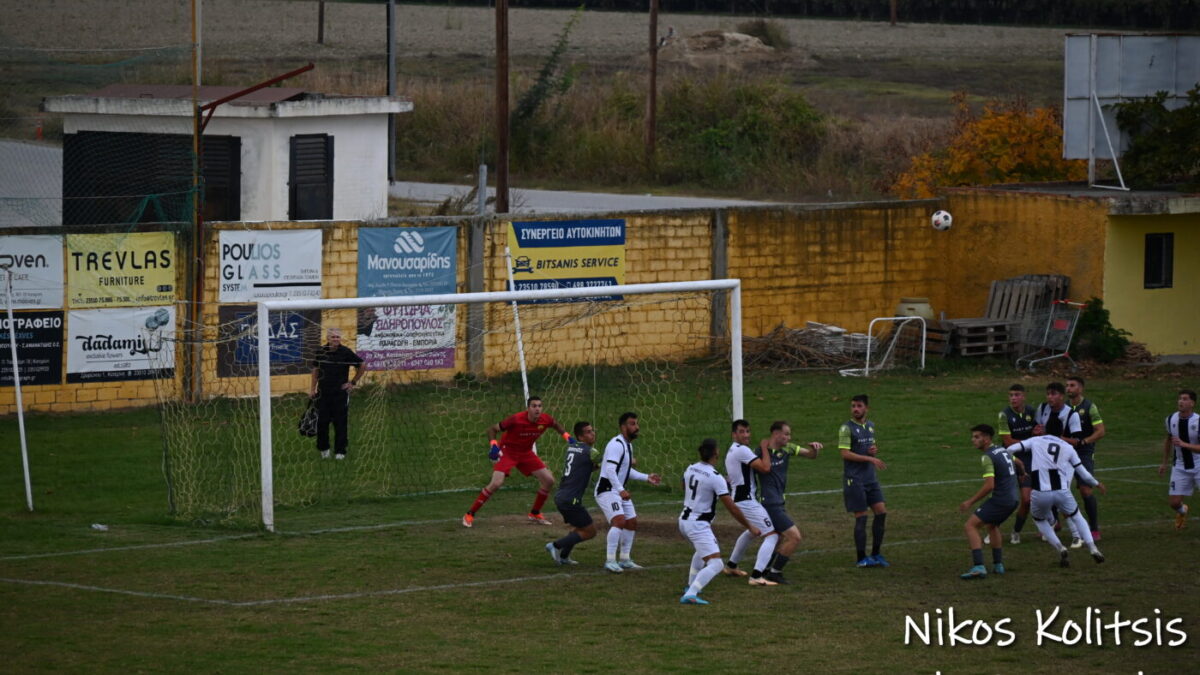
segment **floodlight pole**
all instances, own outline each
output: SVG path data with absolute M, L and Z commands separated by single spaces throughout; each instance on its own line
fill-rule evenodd
M 18 421 L 20 443 L 27 507 L 30 512 L 34 510 L 31 487 L 27 447 L 27 440 L 24 422 L 22 389 L 21 385 L 16 342 L 16 329 L 12 310 L 13 298 L 12 275 L 11 267 L 5 265 L 4 269 L 6 280 L 6 306 L 13 378 L 15 390 L 15 402 Z

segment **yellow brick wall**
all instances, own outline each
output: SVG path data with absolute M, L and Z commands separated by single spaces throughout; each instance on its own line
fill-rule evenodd
M 1083 199 L 1062 195 L 996 190 L 953 190 L 947 198 L 947 208 L 955 217 L 953 229 L 936 237 L 941 263 L 941 306 L 934 309 L 946 308 L 948 317 L 981 317 L 985 310 L 991 281 L 1027 274 L 1065 274 L 1071 279 L 1070 295 L 1072 299 L 1084 301 L 1094 296 L 1103 296 L 1104 265 L 1109 202 L 1102 199 Z
M 729 211 L 729 276 L 743 280 L 743 329 L 747 335 L 762 335 L 782 322 L 791 327 L 801 327 L 809 320 L 838 325 L 853 331 L 864 331 L 872 318 L 892 315 L 900 298 L 934 296 L 941 283 L 934 232 L 928 225 L 928 206 L 891 203 L 848 208 Z

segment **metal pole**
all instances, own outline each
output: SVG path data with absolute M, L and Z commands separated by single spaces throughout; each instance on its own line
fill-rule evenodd
M 203 262 L 204 256 L 203 235 L 201 138 L 203 131 L 199 90 L 202 82 L 201 19 L 201 0 L 192 0 L 192 91 L 193 125 L 192 182 L 192 229 L 191 256 L 192 274 L 189 279 L 189 305 L 187 313 L 188 321 L 192 329 L 198 328 L 201 321 L 201 305 L 203 297 Z M 200 398 L 200 367 L 202 348 L 200 341 L 195 341 L 191 348 L 184 347 L 183 354 L 186 360 L 183 370 L 183 399 L 192 403 Z
M 744 419 L 742 332 L 742 324 L 741 288 L 740 282 L 732 287 L 730 303 L 730 333 L 731 387 L 733 419 Z
M 30 512 L 34 511 L 27 448 L 27 442 L 23 411 L 23 398 L 20 377 L 15 333 L 16 329 L 12 309 L 12 300 L 13 296 L 11 268 L 5 266 L 6 284 L 6 301 L 9 338 L 13 378 L 15 389 L 15 402 L 18 422 L 20 443 L 27 507 Z
M 260 438 L 260 475 L 262 522 L 267 531 L 274 531 L 273 493 L 273 470 L 270 383 L 269 312 L 267 306 L 260 302 L 257 307 L 259 399 L 260 409 L 259 416 Z
M 324 45 L 325 12 L 325 4 L 324 0 L 318 0 L 318 22 L 317 43 Z
M 395 0 L 388 0 L 387 7 L 387 96 L 392 97 L 397 95 L 397 81 L 395 43 L 396 30 L 395 21 Z M 387 156 L 387 176 L 389 184 L 395 181 L 395 146 L 396 142 L 395 129 L 395 113 L 388 113 Z
M 487 191 L 487 173 L 488 171 L 486 163 L 480 163 L 479 168 L 477 191 L 477 215 L 483 215 L 486 213 Z
M 496 45 L 496 106 L 497 148 L 496 165 L 497 181 L 495 208 L 496 213 L 509 213 L 509 178 L 508 174 L 509 162 L 509 135 L 508 40 L 508 0 L 496 0 L 495 19 Z
M 648 91 L 645 120 L 645 163 L 648 170 L 653 171 L 655 164 L 656 130 L 656 123 L 657 63 L 658 42 L 657 25 L 659 6 L 659 0 L 650 0 L 649 41 L 649 74 Z

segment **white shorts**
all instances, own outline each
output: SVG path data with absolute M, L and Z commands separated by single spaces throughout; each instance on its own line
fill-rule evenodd
M 1174 465 L 1171 472 L 1169 491 L 1169 496 L 1189 496 L 1193 494 L 1194 490 L 1200 483 L 1200 468 L 1190 470 Z
M 699 555 L 703 558 L 720 553 L 718 543 L 709 521 L 689 520 L 679 519 L 678 524 L 679 530 L 683 536 L 689 540 Z
M 764 507 L 756 501 L 752 500 L 745 500 L 736 503 L 750 524 L 758 528 L 764 537 L 775 530 Z
M 1058 512 L 1066 518 L 1078 511 L 1078 505 L 1069 489 L 1049 491 L 1033 490 L 1031 497 L 1031 514 L 1035 521 L 1050 519 L 1052 508 L 1057 508 Z
M 636 518 L 636 512 L 632 500 L 622 500 L 617 492 L 613 491 L 608 491 L 595 495 L 595 500 L 608 522 L 611 522 L 615 516 L 623 516 L 627 519 Z

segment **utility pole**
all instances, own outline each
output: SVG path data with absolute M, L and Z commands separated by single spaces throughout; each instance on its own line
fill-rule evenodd
M 392 97 L 397 96 L 397 81 L 395 43 L 395 0 L 388 0 L 386 21 L 387 25 L 387 96 Z M 395 181 L 395 146 L 396 142 L 395 113 L 388 113 L 387 151 L 387 177 L 389 185 Z
M 508 176 L 509 164 L 509 96 L 508 83 L 509 79 L 508 66 L 508 0 L 496 0 L 495 20 L 496 40 L 496 115 L 497 137 L 496 176 L 496 193 L 495 212 L 500 214 L 509 212 Z
M 658 44 L 657 25 L 659 5 L 659 0 L 650 0 L 649 43 L 649 85 L 646 108 L 644 137 L 645 143 L 645 162 L 647 170 L 653 172 L 655 165 L 657 89 L 657 60 Z
M 324 41 L 325 13 L 325 4 L 324 0 L 318 0 L 318 22 L 317 43 L 323 45 Z

